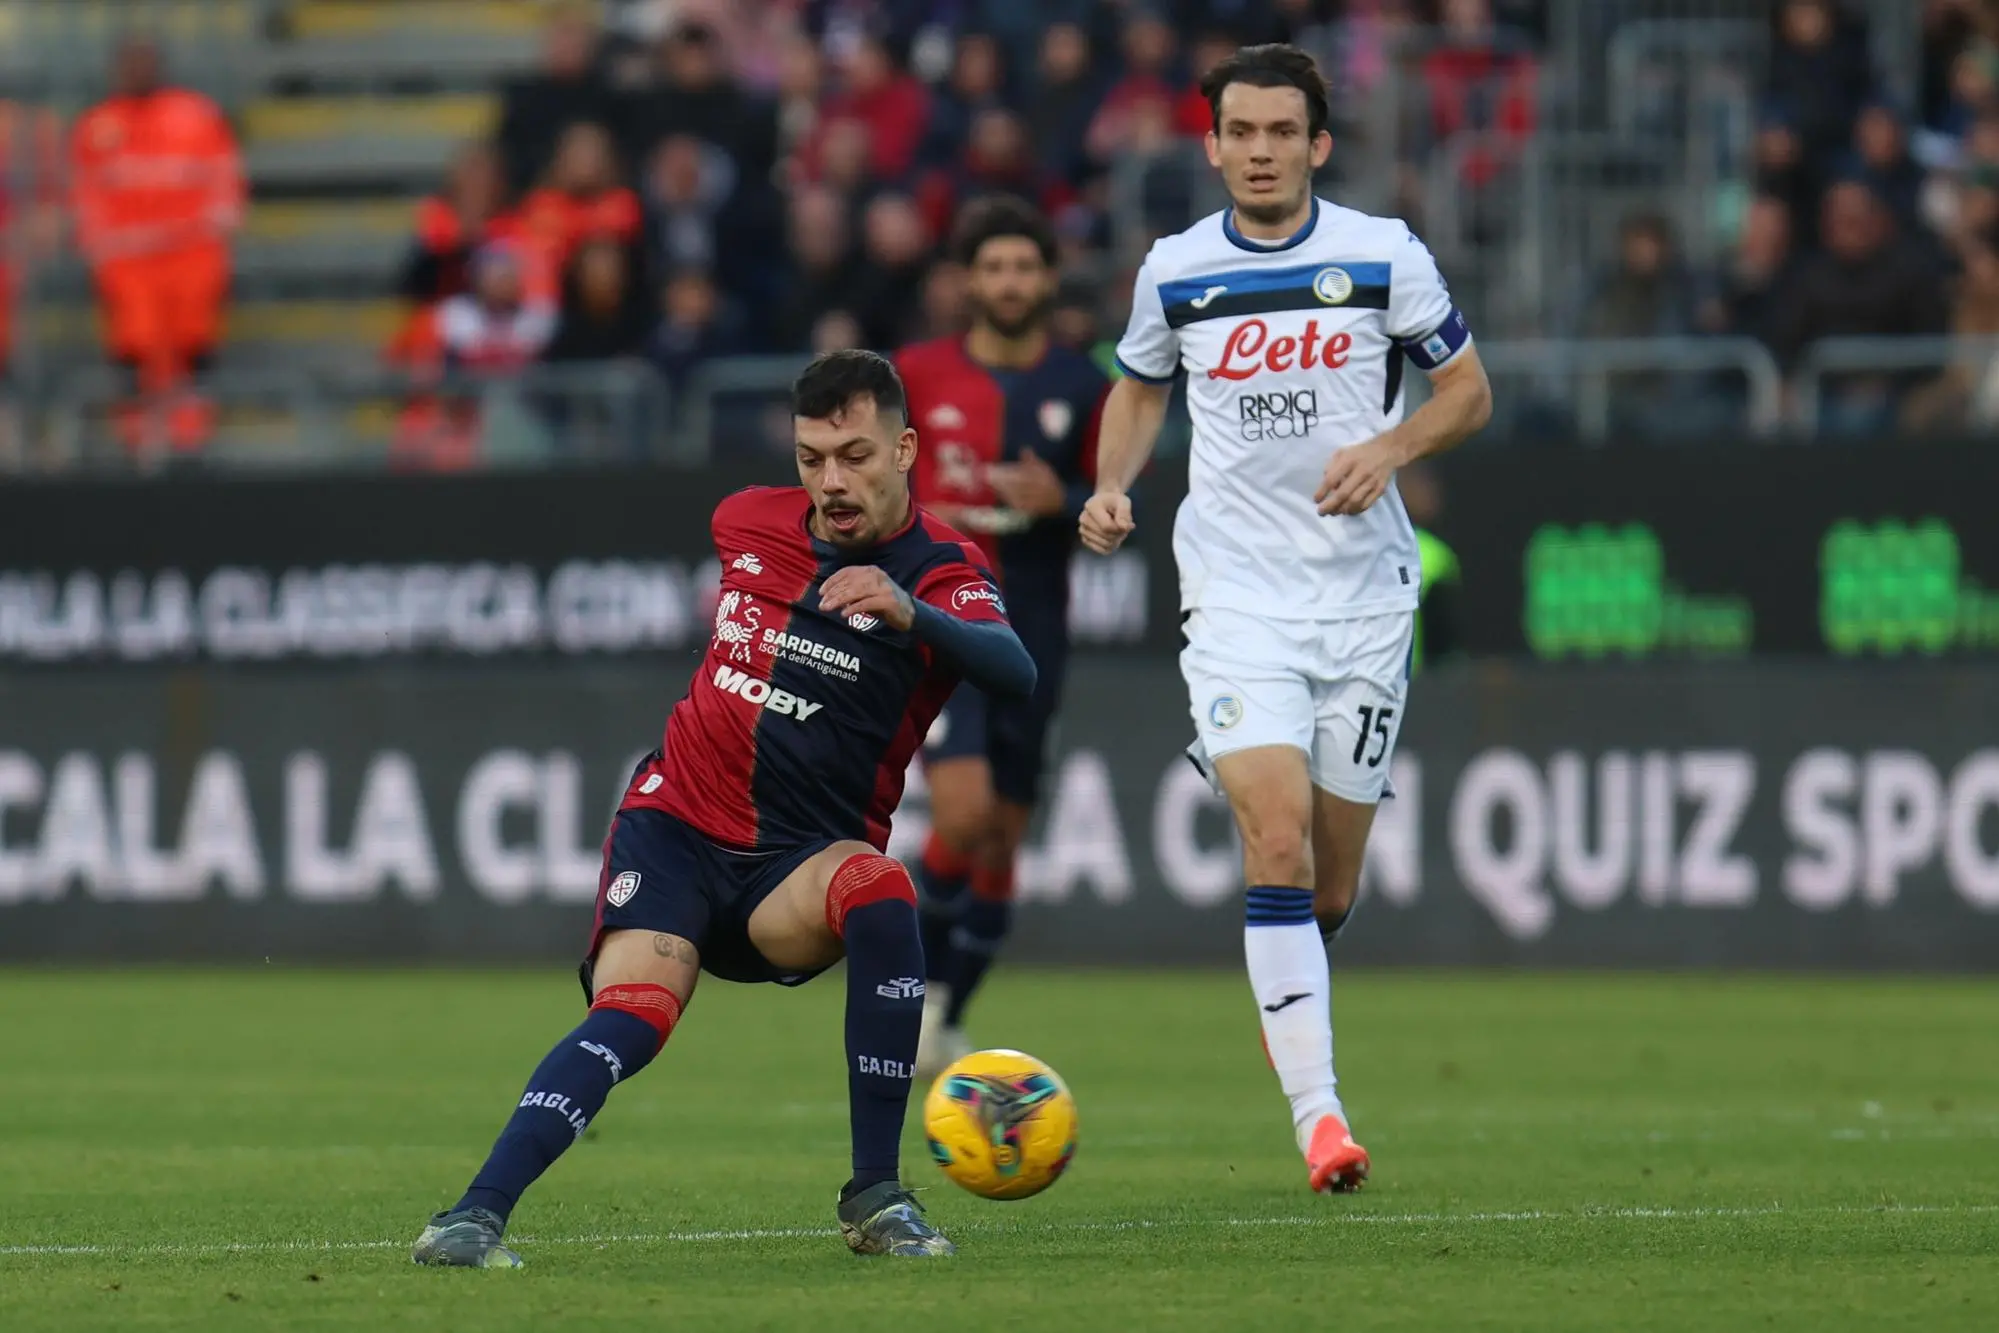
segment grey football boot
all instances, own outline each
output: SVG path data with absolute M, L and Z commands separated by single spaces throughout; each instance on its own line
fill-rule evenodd
M 506 1223 L 491 1210 L 475 1208 L 435 1213 L 417 1239 L 412 1251 L 413 1262 L 420 1265 L 477 1268 L 518 1268 L 524 1265 L 517 1253 L 501 1244 Z
M 903 1257 L 938 1257 L 956 1254 L 956 1247 L 951 1241 L 923 1220 L 923 1209 L 911 1193 L 896 1180 L 877 1183 L 839 1203 L 837 1212 L 843 1237 L 853 1253 L 866 1255 L 881 1254 Z

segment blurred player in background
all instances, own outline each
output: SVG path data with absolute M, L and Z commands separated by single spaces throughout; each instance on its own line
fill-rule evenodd
M 229 239 L 243 219 L 246 191 L 242 160 L 232 131 L 217 105 L 198 92 L 164 85 L 159 50 L 150 41 L 132 38 L 117 49 L 111 96 L 81 116 L 71 137 L 70 169 L 78 245 L 92 270 L 102 309 L 108 352 L 134 379 L 135 399 L 120 414 L 120 432 L 129 450 L 151 456 L 163 440 L 181 454 L 200 448 L 211 430 L 212 409 L 196 394 L 193 382 L 217 351 L 230 279 Z
M 959 688 L 935 723 L 922 751 L 933 825 L 920 862 L 928 983 L 918 1077 L 931 1077 L 971 1047 L 962 1029 L 967 1006 L 1006 937 L 1011 920 L 1015 862 L 1038 796 L 1049 732 L 1064 678 L 1068 648 L 1069 563 L 1075 547 L 1075 524 L 1094 485 L 1097 426 L 1108 383 L 1088 355 L 1052 344 L 1047 321 L 1058 278 L 1056 234 L 1043 214 L 1019 199 L 997 195 L 964 209 L 953 240 L 954 257 L 966 269 L 971 331 L 905 348 L 895 359 L 909 392 L 910 418 L 922 435 L 913 484 L 924 508 L 974 537 L 1003 581 L 1015 629 L 1037 662 L 1037 688 L 1028 700 L 994 700 L 970 683 Z
M 853 1251 L 919 1257 L 953 1253 L 899 1179 L 899 1148 L 921 1022 L 923 956 L 914 885 L 902 864 L 882 854 L 912 752 L 962 677 L 1003 698 L 1029 695 L 1036 671 L 975 548 L 916 508 L 907 482 L 918 444 L 892 364 L 869 352 L 837 351 L 814 360 L 793 390 L 799 488 L 750 488 L 722 501 L 711 531 L 723 573 L 712 643 L 654 753 L 635 770 L 606 844 L 595 928 L 581 973 L 590 1013 L 544 1058 L 470 1189 L 423 1230 L 412 1254 L 418 1264 L 513 1268 L 521 1260 L 501 1243 L 513 1205 L 599 1113 L 614 1085 L 641 1071 L 662 1050 L 704 970 L 725 980 L 799 985 L 845 958 L 852 1174 L 836 1206 L 842 1233 Z
M 1421 571 L 1417 542 L 1394 482 L 1397 468 L 1460 443 L 1490 418 L 1490 387 L 1463 317 L 1454 307 L 1430 253 L 1401 220 L 1375 218 L 1314 198 L 1311 175 L 1330 155 L 1327 87 L 1309 55 L 1292 45 L 1244 47 L 1202 79 L 1214 122 L 1206 144 L 1234 206 L 1154 245 L 1138 275 L 1129 325 L 1117 353 L 1124 373 L 1105 410 L 1097 488 L 1080 521 L 1085 544 L 1107 554 L 1134 528 L 1127 489 L 1156 442 L 1175 374 L 1186 371 L 1193 438 L 1189 488 L 1174 533 L 1187 641 L 1181 660 L 1198 737 L 1189 754 L 1230 803 L 1243 843 L 1247 884 L 1245 954 L 1269 1056 L 1291 1105 L 1296 1138 L 1315 1191 L 1357 1188 L 1370 1171 L 1335 1088 L 1328 947 L 1353 908 L 1368 835 L 1403 715 Z M 1430 375 L 1434 397 L 1403 420 L 1403 361 Z

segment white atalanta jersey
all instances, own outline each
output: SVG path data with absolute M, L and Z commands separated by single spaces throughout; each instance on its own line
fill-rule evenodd
M 1415 536 L 1399 494 L 1393 487 L 1361 516 L 1320 517 L 1313 497 L 1333 451 L 1374 438 L 1403 417 L 1403 359 L 1428 372 L 1453 360 L 1471 339 L 1428 250 L 1401 220 L 1374 217 L 1315 199 L 1309 222 L 1291 239 L 1271 246 L 1240 236 L 1226 210 L 1154 244 L 1138 275 L 1129 326 L 1116 351 L 1120 368 L 1136 379 L 1163 384 L 1184 368 L 1193 434 L 1189 493 L 1178 513 L 1174 538 L 1184 609 L 1226 608 L 1273 619 L 1344 619 L 1415 609 L 1421 573 Z

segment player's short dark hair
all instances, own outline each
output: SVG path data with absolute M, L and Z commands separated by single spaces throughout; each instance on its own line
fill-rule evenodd
M 960 213 L 952 238 L 951 255 L 956 262 L 968 266 L 974 262 L 980 249 L 990 240 L 1006 237 L 1023 237 L 1035 245 L 1044 263 L 1053 267 L 1059 258 L 1054 228 L 1042 212 L 1024 200 L 1012 195 L 992 195 L 975 200 Z
M 872 400 L 879 415 L 886 417 L 892 413 L 898 422 L 907 422 L 907 400 L 904 386 L 893 364 L 882 355 L 863 349 L 839 349 L 818 355 L 799 376 L 793 385 L 792 408 L 794 416 L 817 420 L 829 419 L 845 411 L 858 397 Z
M 1309 133 L 1314 137 L 1329 126 L 1330 113 L 1328 85 L 1311 54 L 1287 42 L 1243 46 L 1203 75 L 1198 88 L 1210 106 L 1213 128 L 1218 134 L 1221 127 L 1221 101 L 1224 90 L 1233 83 L 1262 87 L 1294 87 L 1302 93 L 1306 101 Z

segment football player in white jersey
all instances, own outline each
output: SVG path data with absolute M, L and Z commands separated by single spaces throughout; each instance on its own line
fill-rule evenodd
M 1097 486 L 1079 521 L 1084 544 L 1107 555 L 1134 530 L 1127 490 L 1152 452 L 1175 377 L 1184 371 L 1193 433 L 1188 490 L 1173 531 L 1187 644 L 1181 656 L 1197 738 L 1189 753 L 1230 803 L 1243 842 L 1246 885 L 1245 955 L 1270 1060 L 1291 1103 L 1296 1137 L 1314 1190 L 1355 1189 L 1370 1170 L 1335 1090 L 1328 949 L 1356 898 L 1365 847 L 1404 713 L 1420 568 L 1415 536 L 1393 481 L 1396 468 L 1459 444 L 1490 419 L 1490 383 L 1429 252 L 1402 221 L 1371 217 L 1313 197 L 1310 174 L 1330 155 L 1327 87 L 1309 55 L 1289 44 L 1244 47 L 1202 79 L 1214 120 L 1206 145 L 1234 206 L 1154 245 L 1138 275 L 1129 326 L 1117 349 L 1122 377 L 1103 410 Z M 1403 420 L 1403 362 L 1430 376 L 1432 399 Z

